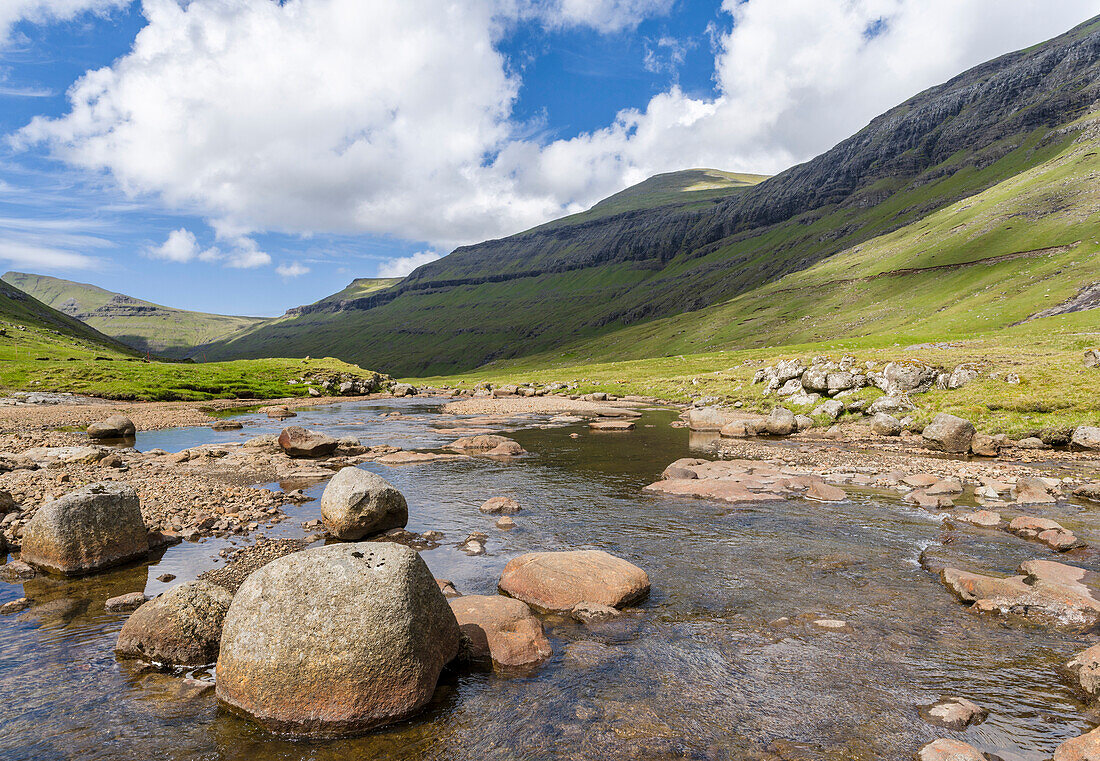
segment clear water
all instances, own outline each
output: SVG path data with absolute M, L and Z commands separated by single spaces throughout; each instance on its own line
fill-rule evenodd
M 242 540 L 214 540 L 172 547 L 156 561 L 83 580 L 36 579 L 22 584 L 0 584 L 0 603 L 26 595 L 35 602 L 30 611 L 0 619 L 0 757 L 7 759 L 514 759 L 908 759 L 921 745 L 941 735 L 959 737 L 1008 761 L 1048 759 L 1059 742 L 1093 726 L 1086 708 L 1055 670 L 1092 640 L 1037 628 L 1013 628 L 968 614 L 917 561 L 921 548 L 941 544 L 971 570 L 1010 572 L 1024 558 L 1050 556 L 1045 549 L 1003 533 L 951 528 L 889 494 L 856 493 L 848 504 L 796 501 L 745 508 L 642 494 L 668 463 L 706 443 L 668 425 L 672 412 L 648 412 L 632 434 L 593 434 L 584 426 L 518 429 L 510 434 L 533 454 L 517 462 L 467 461 L 390 468 L 368 464 L 404 492 L 410 502 L 410 529 L 444 531 L 447 543 L 422 555 L 432 570 L 468 593 L 492 593 L 506 560 L 529 550 L 603 548 L 648 569 L 654 588 L 641 619 L 591 628 L 552 616 L 544 619 L 556 655 L 532 675 L 452 674 L 444 678 L 429 709 L 414 720 L 355 739 L 317 743 L 276 738 L 218 707 L 213 694 L 190 695 L 178 677 L 140 671 L 111 652 L 125 615 L 107 614 L 102 605 L 109 596 L 143 589 L 152 594 L 167 587 L 154 577 L 170 571 L 183 582 L 218 564 L 217 551 Z M 437 429 L 460 424 L 429 401 L 348 404 L 305 411 L 290 422 L 401 447 L 438 447 L 455 436 Z M 218 433 L 202 427 L 139 434 L 138 447 L 170 449 L 273 432 L 285 425 L 254 414 L 243 416 L 245 431 Z M 989 720 L 956 734 L 932 727 L 919 719 L 918 708 L 946 695 L 963 695 L 990 710 Z M 524 507 L 512 532 L 499 532 L 477 506 L 497 495 L 514 496 Z M 1081 507 L 1061 505 L 1048 511 L 1092 544 L 1100 542 L 1096 518 Z M 268 536 L 302 536 L 300 522 L 320 516 L 315 502 L 292 508 L 294 518 L 266 532 Z M 487 556 L 469 558 L 453 546 L 475 529 L 490 534 Z M 843 618 L 851 630 L 829 633 L 808 624 L 814 617 Z M 783 628 L 770 623 L 782 616 L 794 621 Z

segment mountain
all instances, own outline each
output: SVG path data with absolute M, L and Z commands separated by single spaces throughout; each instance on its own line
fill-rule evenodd
M 138 350 L 167 357 L 182 358 L 196 346 L 223 338 L 231 334 L 262 322 L 262 318 L 227 316 L 188 311 L 163 306 L 106 290 L 93 285 L 69 281 L 46 276 L 15 272 L 3 274 L 2 280 L 54 308 Z
M 672 354 L 691 336 L 698 348 L 732 347 L 813 337 L 868 336 L 901 327 L 915 331 L 949 328 L 939 306 L 964 302 L 979 280 L 989 289 L 1003 288 L 1013 307 L 983 317 L 982 327 L 1000 327 L 1030 316 L 1014 287 L 1034 295 L 1029 277 L 1053 261 L 1076 262 L 1072 273 L 1055 267 L 1045 286 L 1051 293 L 1075 295 L 1096 258 L 1096 159 L 1093 110 L 1100 99 L 1100 21 L 1100 16 L 1048 42 L 992 60 L 909 99 L 822 155 L 769 179 L 699 170 L 658 176 L 575 215 L 499 240 L 463 247 L 384 290 L 263 325 L 204 348 L 210 357 L 325 354 L 407 375 L 453 372 L 501 359 L 577 352 Z M 917 299 L 901 285 L 910 277 L 924 277 Z M 1004 273 L 1008 280 L 983 281 L 974 274 Z M 952 325 L 967 323 L 965 308 Z
M 108 355 L 113 358 L 136 357 L 137 352 L 81 322 L 52 308 L 0 279 L 0 358 L 9 363 L 19 360 L 86 358 L 92 355 Z

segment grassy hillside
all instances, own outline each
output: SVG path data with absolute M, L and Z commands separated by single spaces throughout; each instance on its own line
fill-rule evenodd
M 197 400 L 217 398 L 278 398 L 308 395 L 306 386 L 287 382 L 310 374 L 316 377 L 350 376 L 369 377 L 373 374 L 338 360 L 271 359 L 203 364 L 147 361 L 139 352 L 50 307 L 0 280 L 0 391 L 66 391 L 119 399 L 166 400 Z
M 401 278 L 356 278 L 349 285 L 340 291 L 320 300 L 315 304 L 337 304 L 341 302 L 365 297 L 391 287 L 400 282 Z
M 274 351 L 303 355 L 323 352 L 409 376 L 451 372 L 536 354 L 594 359 L 651 356 L 712 348 L 814 341 L 833 336 L 972 331 L 1004 326 L 1028 316 L 1028 301 L 1054 302 L 1072 295 L 1089 275 L 1094 250 L 1084 245 L 1096 220 L 1090 183 L 1095 184 L 1094 124 L 1085 117 L 1100 98 L 1100 19 L 1095 19 L 1054 40 L 992 61 L 904 102 L 820 157 L 756 184 L 700 169 L 652 179 L 585 212 L 512 237 L 466 247 L 413 273 L 397 285 L 346 308 L 295 315 L 207 348 L 210 357 L 263 356 Z
M 42 302 L 140 351 L 170 357 L 183 358 L 194 346 L 214 341 L 261 322 L 262 318 L 227 316 L 194 312 L 162 306 L 90 285 L 39 275 L 8 271 L 2 280 L 33 296 Z

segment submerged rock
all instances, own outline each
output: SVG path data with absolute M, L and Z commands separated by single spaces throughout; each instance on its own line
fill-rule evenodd
M 499 583 L 500 590 L 541 610 L 568 612 L 581 602 L 598 603 L 616 608 L 641 600 L 649 593 L 650 581 L 646 572 L 627 561 L 600 550 L 584 550 L 580 551 L 528 553 L 513 559 L 505 567 Z
M 527 667 L 539 664 L 549 658 L 553 652 L 550 644 L 543 631 L 542 623 L 532 613 L 528 605 L 519 600 L 497 595 L 467 595 L 453 598 L 450 603 L 460 628 L 469 640 L 469 656 L 476 662 L 490 662 L 499 668 Z
M 109 612 L 131 612 L 142 606 L 148 600 L 143 592 L 133 592 L 109 598 L 105 604 L 105 610 Z
M 921 715 L 925 720 L 934 725 L 958 731 L 964 729 L 971 724 L 979 722 L 986 717 L 987 712 L 972 701 L 959 697 L 950 697 L 940 700 L 926 708 L 921 710 Z
M 271 731 L 303 735 L 332 736 L 355 734 L 418 714 L 431 698 L 443 666 L 457 655 L 461 634 L 453 611 L 418 553 L 395 543 L 334 544 L 278 558 L 251 575 L 237 593 L 226 617 L 216 678 L 218 699 Z
M 344 541 L 355 541 L 367 536 L 398 528 L 402 528 L 408 523 L 408 508 L 406 499 L 399 491 L 383 478 L 363 469 L 351 467 L 343 469 L 336 474 L 325 487 L 320 503 L 322 521 L 332 535 Z
M 120 631 L 115 650 L 121 655 L 174 666 L 200 666 L 214 663 L 218 657 L 223 621 L 233 599 L 231 593 L 222 587 L 202 581 L 194 581 L 179 585 L 160 596 L 141 605 L 127 620 Z
M 142 520 L 137 494 L 133 488 L 124 484 L 105 482 L 90 485 L 69 493 L 39 509 L 23 530 L 21 556 L 25 562 L 63 575 L 81 575 L 88 574 L 145 557 L 149 551 L 148 531 Z
M 446 448 L 462 452 L 470 452 L 485 453 L 503 445 L 516 444 L 513 440 L 503 436 L 492 434 L 483 434 L 471 436 L 462 437 L 447 445 Z

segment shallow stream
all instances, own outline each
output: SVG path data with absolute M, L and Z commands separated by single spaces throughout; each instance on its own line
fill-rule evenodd
M 143 589 L 154 594 L 219 565 L 218 550 L 251 541 L 239 538 L 180 544 L 154 561 L 83 580 L 44 578 L 0 586 L 0 604 L 26 595 L 34 606 L 22 614 L 0 618 L 0 759 L 71 759 L 487 759 L 906 759 L 936 736 L 955 736 L 1008 761 L 1048 760 L 1057 744 L 1094 726 L 1086 707 L 1055 669 L 1095 639 L 1036 628 L 1014 628 L 969 614 L 917 560 L 922 549 L 942 543 L 970 570 L 1007 573 L 1029 557 L 1051 557 L 1049 550 L 1001 532 L 945 528 L 938 518 L 902 503 L 896 494 L 852 491 L 849 503 L 827 504 L 799 500 L 746 507 L 646 495 L 640 490 L 676 458 L 693 455 L 687 431 L 669 427 L 673 412 L 651 410 L 631 433 L 591 433 L 583 424 L 561 427 L 501 426 L 532 454 L 514 462 L 476 460 L 395 467 L 366 464 L 400 489 L 410 501 L 410 531 L 442 530 L 445 544 L 421 554 L 433 572 L 467 593 L 493 593 L 506 560 L 525 551 L 601 548 L 648 570 L 653 588 L 641 618 L 593 627 L 544 616 L 555 654 L 542 668 L 528 675 L 454 674 L 445 676 L 429 709 L 414 720 L 356 739 L 321 742 L 292 741 L 272 736 L 218 707 L 212 692 L 196 694 L 177 677 L 141 671 L 116 659 L 111 648 L 126 615 L 104 612 L 107 597 Z M 305 409 L 293 423 L 376 444 L 437 448 L 456 436 L 437 429 L 460 425 L 433 401 L 389 400 Z M 242 432 L 189 428 L 138 434 L 137 448 L 175 451 L 201 443 L 234 441 L 279 429 L 282 424 L 249 413 Z M 917 709 L 949 694 L 967 697 L 990 711 L 986 721 L 957 734 L 925 724 Z M 1092 546 L 1100 543 L 1100 519 L 1078 506 L 1060 505 L 1048 511 Z M 512 496 L 524 506 L 513 531 L 500 531 L 476 508 L 491 496 Z M 317 501 L 287 508 L 292 519 L 262 531 L 269 537 L 306 535 L 300 523 L 320 516 Z M 469 558 L 454 546 L 473 530 L 488 532 L 487 555 Z M 817 618 L 842 619 L 848 628 L 832 632 L 812 625 Z M 178 577 L 168 585 L 154 580 L 166 571 Z M 323 483 L 305 490 L 319 497 Z

